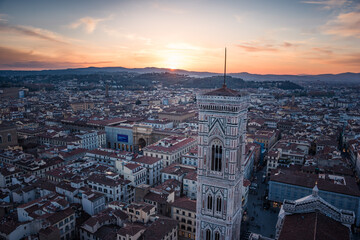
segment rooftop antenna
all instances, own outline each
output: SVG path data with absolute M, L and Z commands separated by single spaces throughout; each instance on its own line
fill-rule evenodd
M 224 79 L 223 88 L 227 87 L 226 86 L 226 56 L 227 58 L 226 53 L 227 55 L 226 46 L 225 48 L 225 57 L 224 72 Z

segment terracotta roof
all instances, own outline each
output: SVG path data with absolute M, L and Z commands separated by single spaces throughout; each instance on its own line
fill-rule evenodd
M 52 225 L 55 224 L 60 221 L 74 214 L 75 213 L 73 209 L 69 208 L 66 209 L 62 211 L 56 212 L 48 217 L 47 218 L 47 219 Z
M 345 184 L 338 184 L 326 176 L 325 179 L 320 178 L 318 174 L 311 174 L 289 169 L 281 168 L 271 172 L 270 181 L 277 182 L 305 187 L 312 189 L 316 182 L 317 182 L 319 189 L 323 191 L 334 192 L 342 194 L 360 197 L 360 191 L 353 177 L 344 176 Z
M 146 227 L 136 224 L 128 223 L 128 224 L 119 230 L 118 229 L 118 234 L 122 236 L 127 236 L 125 235 L 134 236 L 139 232 L 146 229 Z
M 285 240 L 289 239 L 296 240 L 319 239 L 334 240 L 343 240 L 350 239 L 350 235 L 349 228 L 331 218 L 324 215 L 318 212 L 314 212 L 312 213 L 297 214 L 289 215 L 285 216 L 284 222 L 278 239 L 281 240 Z
M 142 166 L 141 165 L 132 163 L 127 163 L 129 164 L 123 165 L 126 166 L 128 169 L 133 170 L 137 168 Z
M 161 158 L 152 157 L 148 156 L 141 156 L 143 157 L 136 158 L 131 161 L 133 161 L 139 163 L 146 164 L 150 164 L 150 165 L 155 163 L 161 161 Z
M 224 86 L 220 88 L 206 93 L 203 95 L 212 96 L 224 96 L 239 97 L 241 96 L 240 92 L 230 89 L 225 86 Z
M 186 197 L 180 197 L 182 198 L 177 198 L 171 205 L 174 207 L 183 209 L 188 210 L 194 212 L 196 212 L 196 200 L 192 200 Z
M 197 140 L 193 138 L 187 138 L 174 136 L 170 136 L 170 137 L 165 138 L 155 143 L 144 148 L 144 151 L 148 151 L 153 152 L 151 151 L 159 152 L 172 153 L 177 151 L 183 147 L 192 144 Z M 162 143 L 166 144 L 167 145 L 163 145 Z
M 177 228 L 178 222 L 178 221 L 168 218 L 162 217 L 160 218 L 150 225 L 143 235 L 145 240 L 157 240 L 162 239 L 170 232 L 175 228 Z
M 117 239 L 117 231 L 120 230 L 120 227 L 116 225 L 112 224 L 112 225 L 103 226 L 98 229 L 94 234 L 94 236 L 97 238 L 95 239 L 108 240 L 112 240 Z

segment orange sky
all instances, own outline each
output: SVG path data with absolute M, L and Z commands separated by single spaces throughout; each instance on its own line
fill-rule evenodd
M 200 71 L 223 72 L 224 46 L 228 48 L 228 72 L 245 72 L 265 74 L 309 74 L 355 72 L 360 72 L 360 5 L 359 1 L 337 0 L 292 1 L 279 0 L 239 1 L 208 1 L 204 0 L 182 1 L 161 0 L 145 1 L 63 1 L 59 2 L 42 0 L 26 1 L 0 1 L 0 69 L 29 70 L 89 67 L 121 66 L 130 68 L 147 67 L 156 67 L 173 68 Z

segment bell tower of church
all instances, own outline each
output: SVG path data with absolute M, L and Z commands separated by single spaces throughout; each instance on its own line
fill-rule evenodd
M 226 87 L 224 75 L 224 83 L 223 87 L 197 96 L 199 110 L 198 167 L 197 206 L 196 229 L 196 239 L 207 240 L 236 240 L 240 239 L 240 229 L 242 214 L 242 196 L 243 174 L 243 166 L 246 138 L 246 128 L 248 101 L 249 97 Z

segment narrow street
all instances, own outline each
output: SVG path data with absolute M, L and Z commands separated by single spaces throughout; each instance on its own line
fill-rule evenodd
M 266 191 L 267 183 L 262 183 L 262 177 L 265 171 L 265 168 L 255 174 L 256 178 L 253 182 L 257 184 L 258 186 L 257 190 L 249 192 L 248 202 L 246 211 L 247 215 L 245 221 L 243 222 L 241 227 L 242 237 L 241 239 L 247 239 L 249 232 L 258 233 L 266 237 L 274 237 L 275 233 L 275 228 L 279 211 L 281 209 L 275 209 L 271 207 L 268 209 L 264 209 L 263 205 L 264 201 L 264 196 Z

